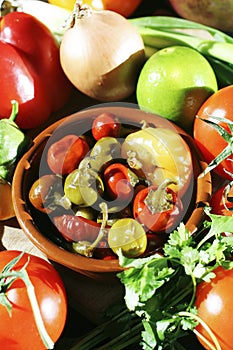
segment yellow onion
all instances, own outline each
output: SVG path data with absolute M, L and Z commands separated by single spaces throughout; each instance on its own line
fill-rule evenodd
M 106 10 L 100 11 L 91 10 L 87 5 L 81 5 L 77 1 L 73 15 L 73 20 L 71 26 L 65 32 L 62 38 L 60 48 L 60 53 L 61 65 L 68 78 L 77 89 L 88 96 L 97 100 L 105 102 L 121 100 L 130 96 L 135 90 L 139 72 L 145 60 L 144 44 L 139 33 L 126 18 L 113 11 Z

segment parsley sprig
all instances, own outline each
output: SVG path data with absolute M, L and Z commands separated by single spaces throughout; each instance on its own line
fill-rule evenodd
M 120 263 L 126 270 L 117 275 L 125 287 L 125 302 L 128 309 L 140 317 L 144 327 L 142 334 L 142 349 L 146 350 L 155 349 L 176 349 L 179 339 L 185 335 L 189 331 L 193 331 L 199 320 L 196 316 L 195 300 L 196 288 L 198 284 L 203 280 L 208 282 L 215 276 L 213 270 L 220 265 L 226 268 L 233 268 L 233 263 L 230 259 L 232 254 L 233 240 L 233 236 L 223 236 L 222 232 L 232 232 L 233 228 L 233 217 L 228 217 L 216 215 L 210 213 L 210 208 L 206 208 L 205 211 L 210 220 L 205 221 L 203 227 L 195 236 L 191 236 L 183 223 L 169 236 L 167 243 L 164 245 L 163 255 L 155 254 L 147 258 L 129 259 L 120 254 Z
M 196 333 L 196 325 L 203 321 L 198 317 L 195 305 L 195 297 L 197 285 L 202 281 L 209 281 L 215 276 L 213 270 L 220 265 L 227 269 L 233 268 L 233 262 L 231 258 L 233 254 L 233 236 L 224 236 L 222 232 L 233 232 L 233 216 L 212 215 L 208 206 L 205 210 L 207 218 L 196 234 L 191 235 L 183 223 L 169 235 L 162 254 L 157 253 L 149 257 L 130 259 L 119 253 L 119 262 L 125 269 L 117 275 L 124 287 L 124 305 L 119 305 L 119 307 L 107 322 L 102 324 L 80 342 L 76 343 L 72 350 L 96 349 L 101 350 L 109 350 L 109 348 L 116 350 L 126 349 L 130 345 L 139 345 L 140 349 L 147 350 L 155 349 L 160 350 L 178 350 L 186 349 L 182 344 L 182 338 L 188 336 L 192 332 Z M 203 324 L 209 332 L 213 340 L 213 345 L 209 344 L 210 349 L 220 349 L 218 344 L 207 325 Z

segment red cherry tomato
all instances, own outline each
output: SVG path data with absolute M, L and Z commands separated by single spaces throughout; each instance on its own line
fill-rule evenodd
M 34 287 L 36 296 L 43 321 L 48 334 L 54 343 L 59 338 L 63 330 L 66 321 L 67 313 L 67 302 L 65 289 L 62 280 L 52 264 L 41 258 L 25 253 L 13 268 L 14 271 L 19 271 L 27 263 L 26 270 L 31 282 Z M 17 278 L 13 283 L 8 285 L 5 292 L 8 300 L 12 306 L 12 311 L 11 316 L 7 311 L 6 307 L 0 304 L 0 343 L 2 349 L 13 350 L 24 350 L 28 349 L 45 350 L 45 346 L 43 344 L 37 328 L 29 300 L 25 284 L 22 279 Z M 7 264 L 15 258 L 19 256 L 20 251 L 0 251 L 0 270 L 2 271 Z M 2 294 L 5 289 L 1 289 Z
M 92 134 L 96 141 L 104 137 L 109 137 L 107 136 L 114 137 L 118 137 L 120 128 L 120 124 L 112 113 L 102 113 L 95 118 L 93 122 L 92 129 Z
M 104 181 L 107 189 L 108 195 L 109 195 L 111 199 L 117 199 L 125 201 L 126 200 L 131 200 L 133 196 L 133 187 L 131 183 L 130 175 L 130 171 L 126 165 L 119 163 L 113 163 L 106 168 L 104 172 Z
M 205 161 L 209 164 L 213 160 L 220 154 L 227 145 L 227 143 L 224 139 L 212 125 L 206 122 L 211 120 L 211 117 L 225 118 L 231 122 L 233 122 L 233 105 L 232 101 L 233 95 L 233 86 L 228 86 L 219 90 L 208 98 L 204 103 L 196 115 L 200 118 L 196 118 L 194 124 L 194 138 L 195 142 L 201 153 L 204 161 Z M 222 177 L 227 179 L 232 180 L 232 176 L 229 174 L 233 174 L 233 156 L 229 155 L 226 159 L 221 162 L 213 171 Z M 229 126 L 224 122 L 216 121 L 216 123 L 222 126 L 226 130 L 230 132 Z M 224 169 L 230 173 L 225 172 Z M 199 119 L 202 118 L 203 120 Z M 231 138 L 232 141 L 232 135 Z
M 182 204 L 174 191 L 168 187 L 162 188 L 162 192 L 158 186 L 150 186 L 146 188 L 139 191 L 135 197 L 133 205 L 133 214 L 135 219 L 136 219 L 148 229 L 154 232 L 169 232 L 173 229 L 178 225 L 182 209 Z
M 232 316 L 233 312 L 232 294 L 233 286 L 233 269 L 226 270 L 222 267 L 219 267 L 214 271 L 216 275 L 210 282 L 202 282 L 198 285 L 196 293 L 196 304 L 198 315 L 210 328 L 223 350 L 232 350 L 233 338 L 233 320 Z M 197 331 L 209 341 L 213 344 L 213 342 L 207 332 L 200 323 L 196 328 Z M 210 350 L 210 349 L 199 337 L 199 340 L 206 349 Z
M 47 162 L 50 168 L 55 174 L 59 174 L 66 175 L 70 173 L 77 168 L 80 162 L 85 156 L 89 150 L 89 146 L 85 139 L 71 134 L 65 136 L 61 139 L 51 145 L 48 150 L 47 157 Z

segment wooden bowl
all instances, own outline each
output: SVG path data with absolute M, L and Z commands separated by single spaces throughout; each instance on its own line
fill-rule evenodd
M 110 112 L 115 114 L 127 124 L 137 125 L 143 120 L 153 124 L 158 127 L 175 128 L 189 146 L 192 157 L 193 165 L 193 181 L 192 196 L 185 220 L 185 224 L 192 234 L 195 231 L 203 218 L 203 207 L 208 204 L 212 189 L 210 174 L 200 179 L 198 175 L 202 172 L 206 165 L 200 160 L 192 138 L 182 130 L 170 122 L 165 119 L 155 115 L 141 111 L 133 105 L 116 105 L 105 104 L 83 110 L 61 119 L 45 129 L 34 140 L 30 148 L 24 155 L 19 162 L 15 171 L 12 187 L 13 193 L 15 213 L 20 226 L 28 237 L 34 244 L 38 248 L 52 261 L 65 267 L 91 278 L 98 280 L 105 280 L 110 276 L 115 276 L 117 272 L 123 271 L 117 260 L 107 260 L 109 261 L 85 257 L 68 251 L 59 243 L 59 239 L 54 240 L 51 228 L 51 220 L 44 214 L 42 215 L 33 209 L 29 202 L 28 197 L 29 190 L 34 181 L 39 177 L 39 171 L 44 149 L 49 142 L 67 134 L 77 132 L 81 134 L 86 131 L 91 129 L 93 118 L 99 114 L 105 112 Z

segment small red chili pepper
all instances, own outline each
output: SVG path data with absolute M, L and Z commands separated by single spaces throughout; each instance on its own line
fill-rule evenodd
M 104 172 L 104 180 L 106 188 L 108 194 L 111 199 L 117 199 L 125 201 L 126 200 L 131 200 L 133 196 L 134 188 L 135 184 L 138 182 L 138 178 L 128 167 L 123 164 L 119 163 L 113 163 L 106 168 Z
M 154 232 L 169 232 L 173 229 L 178 225 L 182 209 L 182 202 L 177 196 L 176 192 L 168 187 L 171 182 L 170 180 L 166 180 L 159 186 L 150 186 L 138 192 L 134 200 L 133 207 L 133 214 L 135 219 L 136 219 L 148 229 Z
M 77 168 L 80 162 L 85 156 L 89 150 L 89 146 L 85 139 L 76 135 L 70 134 L 65 136 L 50 146 L 47 153 L 47 162 L 51 170 L 56 174 L 66 175 L 70 173 Z
M 92 127 L 92 134 L 96 141 L 104 137 L 118 137 L 121 125 L 120 124 L 117 120 L 115 115 L 111 113 L 102 113 L 96 117 L 93 122 Z
M 54 217 L 53 220 L 54 224 L 60 233 L 67 241 L 72 242 L 86 241 L 93 242 L 97 237 L 101 228 L 101 224 L 98 223 L 92 220 L 87 219 L 83 217 L 69 214 L 65 214 L 60 216 Z

